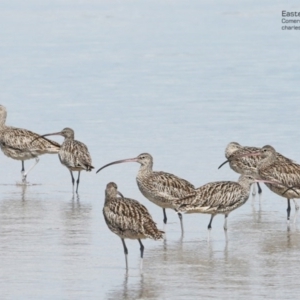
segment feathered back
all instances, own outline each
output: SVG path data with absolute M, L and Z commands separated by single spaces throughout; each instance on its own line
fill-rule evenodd
M 156 225 L 146 207 L 137 201 L 133 199 L 127 198 L 117 197 L 114 190 L 112 186 L 108 186 L 106 190 L 105 204 L 103 209 L 103 213 L 107 224 L 110 229 L 116 234 L 123 238 L 130 238 L 134 239 L 141 238 L 150 238 L 155 240 L 163 238 L 163 234 L 164 232 L 157 229 Z M 111 192 L 108 190 L 111 189 Z

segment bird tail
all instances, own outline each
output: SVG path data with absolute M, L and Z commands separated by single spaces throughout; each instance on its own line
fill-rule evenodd
M 86 165 L 86 171 L 90 171 L 95 168 L 93 167 L 95 166 L 90 165 Z
M 144 224 L 145 235 L 150 238 L 156 240 L 164 239 L 163 238 L 165 232 L 158 229 L 155 222 L 152 219 L 151 221 L 149 220 L 150 221 L 146 224 Z
M 156 232 L 152 234 L 151 238 L 155 240 L 159 240 L 163 239 L 165 232 L 160 230 L 156 229 Z

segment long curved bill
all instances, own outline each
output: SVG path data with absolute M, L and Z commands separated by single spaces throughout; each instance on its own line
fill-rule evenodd
M 218 168 L 219 169 L 224 165 L 230 161 L 228 160 L 227 160 L 221 164 Z
M 45 136 L 58 135 L 62 135 L 61 132 L 55 132 L 57 133 L 52 133 L 41 135 L 32 140 L 31 143 L 32 143 L 36 140 L 40 138 L 44 138 Z M 46 139 L 49 141 L 51 140 Z
M 117 190 L 117 194 L 121 196 L 121 198 L 123 198 L 124 200 L 124 198 L 123 194 L 118 191 Z
M 261 152 L 257 151 L 258 152 L 254 152 L 245 154 L 237 155 L 232 157 L 232 160 L 239 158 L 250 156 L 256 156 L 261 155 Z M 224 165 L 230 161 L 230 159 L 227 160 L 221 164 L 218 168 L 219 169 Z
M 54 132 L 56 133 L 52 133 L 41 135 L 41 137 L 49 136 L 56 135 L 62 135 L 62 133 L 60 132 Z
M 112 162 L 107 164 L 103 166 L 99 169 L 98 169 L 96 173 L 97 173 L 103 169 L 111 165 L 122 163 L 127 162 L 137 162 L 138 159 L 136 158 L 132 158 L 128 159 L 125 159 Z

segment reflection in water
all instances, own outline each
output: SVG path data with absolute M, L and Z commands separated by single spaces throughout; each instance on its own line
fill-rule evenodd
M 88 203 L 81 203 L 79 196 L 74 195 L 71 200 L 65 203 L 62 203 L 61 212 L 61 221 L 63 228 L 63 232 L 61 236 L 62 252 L 62 276 L 65 280 L 64 290 L 69 300 L 79 294 L 78 287 L 85 283 L 90 275 L 87 271 L 82 270 L 87 270 L 94 265 L 87 265 L 87 257 L 92 257 L 91 248 L 92 241 L 91 218 L 92 205 Z M 80 294 L 82 298 L 86 297 L 86 293 Z M 76 277 L 72 275 L 76 273 Z
M 260 200 L 258 205 L 259 207 L 257 211 L 255 203 L 253 200 L 251 204 L 252 211 L 253 221 L 257 223 L 261 223 L 262 221 L 262 211 L 261 202 Z
M 27 185 L 24 185 L 24 184 L 19 187 L 21 187 L 21 191 L 22 201 L 25 201 L 25 193 L 27 189 Z
M 297 219 L 299 211 L 299 206 L 296 200 L 297 199 L 293 199 L 293 200 L 295 207 L 295 212 L 294 216 L 292 220 L 294 221 L 291 221 L 295 224 L 297 224 Z
M 0 200 L 0 256 L 3 258 L 0 261 L 0 289 L 3 291 L 2 296 L 5 300 L 5 293 L 9 295 L 14 295 L 13 298 L 20 298 L 26 289 L 23 287 L 29 287 L 33 281 L 38 283 L 35 289 L 36 295 L 40 294 L 45 281 L 49 280 L 52 275 L 42 276 L 42 269 L 52 271 L 57 264 L 55 258 L 57 249 L 52 246 L 55 245 L 55 236 L 60 233 L 57 229 L 56 216 L 58 202 L 53 200 L 48 194 L 38 194 L 42 191 L 37 187 L 26 187 L 16 188 L 7 187 L 6 191 Z M 52 265 L 47 265 L 50 260 Z M 29 298 L 30 290 L 27 294 Z
M 121 285 L 117 286 L 111 291 L 106 295 L 106 299 L 125 299 L 123 300 L 132 299 L 160 299 L 160 287 L 155 285 L 152 279 L 152 277 L 147 274 L 140 273 L 134 276 L 129 276 L 125 274 L 123 282 Z
M 63 204 L 62 210 L 62 219 L 64 226 L 64 234 L 62 237 L 62 243 L 65 245 L 85 245 L 90 243 L 91 237 L 90 224 L 91 216 L 91 212 L 92 206 L 89 204 L 81 204 L 79 196 L 73 195 L 72 199 L 68 202 Z

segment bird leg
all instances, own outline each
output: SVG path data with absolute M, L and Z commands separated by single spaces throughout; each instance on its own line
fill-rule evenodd
M 78 171 L 78 177 L 76 183 L 77 183 L 76 190 L 76 194 L 78 194 L 78 189 L 80 178 L 80 171 Z
M 290 199 L 287 199 L 287 205 L 288 203 L 287 210 L 287 220 L 289 223 L 290 219 L 290 214 L 291 208 L 290 203 Z
M 128 255 L 128 250 L 126 246 L 125 242 L 123 238 L 121 238 L 123 245 L 125 257 L 126 266 L 126 270 L 128 270 L 128 257 L 127 259 Z
M 26 178 L 29 173 L 36 165 L 39 161 L 39 159 L 37 156 L 35 159 L 35 163 L 29 168 L 27 172 L 25 172 L 24 163 L 24 161 L 22 161 L 22 168 L 21 172 L 22 176 L 22 180 L 23 184 L 26 184 Z
M 181 232 L 183 236 L 184 233 L 184 228 L 183 227 L 182 214 L 178 212 L 177 213 L 180 220 L 181 228 Z
M 208 225 L 208 230 L 211 230 L 212 226 L 211 226 L 213 218 L 214 218 L 214 216 L 212 213 L 210 221 Z
M 22 159 L 22 166 L 21 173 L 23 177 L 24 175 L 25 169 L 24 165 L 24 161 Z
M 22 167 L 21 172 L 23 185 L 24 184 L 26 183 L 26 178 L 24 174 L 25 172 L 24 162 L 22 159 Z
M 167 224 L 167 217 L 165 208 L 163 208 L 163 212 L 164 218 L 163 220 L 164 224 Z
M 70 169 L 70 172 L 72 180 L 73 190 L 73 195 L 74 193 L 74 182 L 75 182 L 72 171 Z
M 140 243 L 140 247 L 141 257 L 140 269 L 142 269 L 143 265 L 143 259 L 144 247 L 140 239 L 138 239 L 139 243 Z
M 224 230 L 227 231 L 227 220 L 228 214 L 225 214 L 224 226 Z
M 140 239 L 138 239 L 138 240 L 140 244 L 140 249 L 141 257 L 143 260 L 144 247 Z
M 262 192 L 262 190 L 259 184 L 259 182 L 257 182 L 258 190 L 258 192 L 259 196 Z

